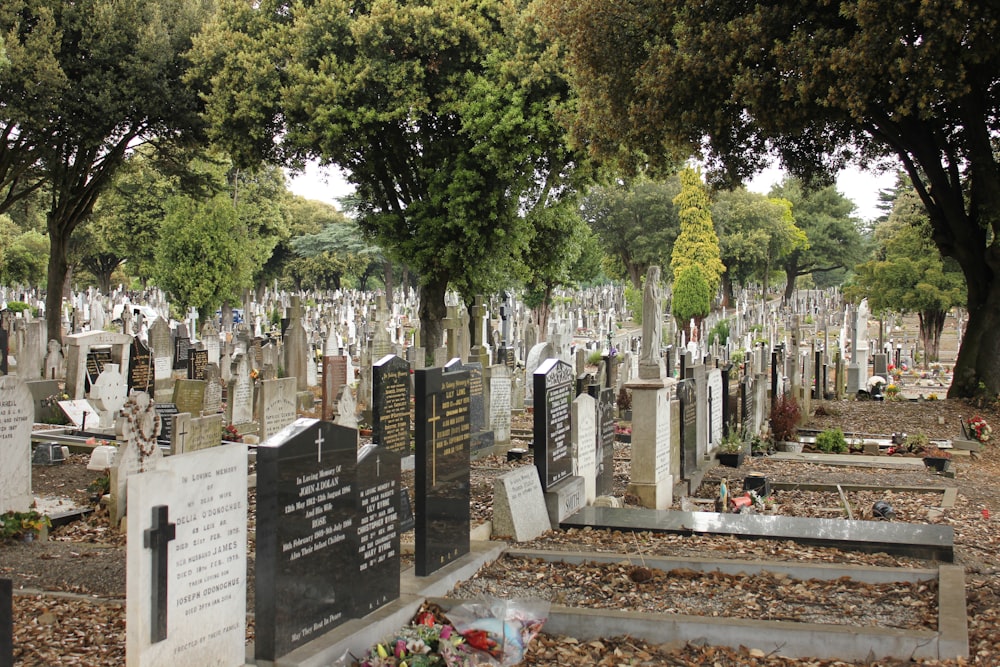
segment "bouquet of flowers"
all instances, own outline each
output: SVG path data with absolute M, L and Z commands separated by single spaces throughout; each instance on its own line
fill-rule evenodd
M 984 418 L 978 415 L 969 420 L 968 426 L 973 436 L 981 443 L 985 443 L 989 440 L 992 430 Z
M 391 640 L 375 645 L 361 658 L 348 663 L 346 657 L 337 663 L 338 667 L 349 664 L 353 667 L 428 667 L 441 665 L 446 667 L 503 666 L 517 665 L 523 658 L 525 647 L 540 630 L 548 615 L 549 602 L 533 600 L 506 601 L 494 600 L 490 602 L 472 602 L 462 604 L 448 612 L 452 620 L 444 616 L 436 605 L 425 605 L 410 625 L 403 628 Z

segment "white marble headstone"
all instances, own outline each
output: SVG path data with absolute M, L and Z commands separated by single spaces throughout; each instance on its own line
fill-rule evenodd
M 31 435 L 34 419 L 34 403 L 29 389 L 21 378 L 9 376 L 0 376 L 0 513 L 11 511 L 27 511 L 33 502 L 31 482 Z
M 130 667 L 151 667 L 185 665 L 239 666 L 245 663 L 247 560 L 247 446 L 235 443 L 164 459 L 158 470 L 135 475 L 130 481 L 128 492 L 129 505 L 127 558 L 126 663 Z M 167 582 L 162 601 L 158 600 L 157 575 Z M 157 533 L 154 529 L 154 515 L 163 520 Z M 157 548 L 166 553 L 157 565 Z M 161 626 L 166 632 L 159 636 Z
M 597 496 L 597 418 L 596 401 L 591 395 L 581 394 L 572 402 L 572 436 L 575 450 L 574 465 L 574 474 L 583 478 L 586 504 L 591 505 Z
M 520 467 L 497 478 L 494 484 L 493 532 L 494 536 L 521 542 L 533 540 L 552 528 L 544 498 L 538 473 L 533 465 Z

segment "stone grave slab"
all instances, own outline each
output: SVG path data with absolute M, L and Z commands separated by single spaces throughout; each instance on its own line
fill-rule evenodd
M 0 513 L 11 511 L 27 511 L 33 501 L 31 482 L 31 434 L 34 421 L 34 403 L 30 392 L 25 382 L 16 376 L 0 376 L 0 467 Z
M 417 576 L 426 576 L 469 552 L 470 498 L 470 447 L 469 386 L 468 373 L 462 370 L 445 374 L 440 367 L 415 371 L 415 421 L 416 425 L 415 484 L 415 572 Z
M 126 642 L 127 666 L 134 667 L 181 665 L 243 665 L 245 660 L 247 561 L 247 447 L 239 444 L 164 459 L 156 471 L 133 475 L 128 487 L 129 505 L 127 560 Z
M 296 413 L 297 382 L 296 378 L 282 378 L 261 381 L 258 413 L 262 438 L 266 440 L 296 420 Z
M 521 542 L 532 541 L 552 528 L 549 518 L 537 472 L 533 466 L 522 466 L 497 478 L 494 483 L 493 520 L 492 532 L 494 537 Z
M 200 415 L 203 409 L 206 387 L 207 383 L 203 380 L 188 379 L 184 380 L 176 380 L 173 391 L 173 396 L 171 402 L 176 405 L 179 412 L 184 413 L 190 413 L 195 416 Z
M 533 375 L 534 415 L 533 425 L 535 461 L 544 492 L 572 474 L 573 464 L 571 454 L 571 406 L 575 391 L 575 379 L 571 365 L 558 359 L 546 359 L 538 368 Z
M 356 469 L 357 463 L 357 436 L 355 430 L 315 419 L 299 418 L 257 446 L 257 487 L 256 634 L 255 659 L 273 661 L 343 623 L 352 616 L 355 588 L 366 583 L 358 578 Z M 292 394 L 295 390 L 295 379 L 290 377 Z
M 368 444 L 358 452 L 357 475 L 357 496 L 358 538 L 357 545 L 358 567 L 357 582 L 365 583 L 354 587 L 354 616 L 365 616 L 400 596 L 400 565 L 401 467 L 399 454 L 382 446 Z
M 596 400 L 588 394 L 581 394 L 572 401 L 572 438 L 575 454 L 574 474 L 583 479 L 585 488 L 585 504 L 591 504 L 597 497 L 597 442 L 598 438 Z
M 596 406 L 597 418 L 597 477 L 596 492 L 597 496 L 612 495 L 614 480 L 614 442 L 615 430 L 614 390 L 610 388 L 602 388 L 598 385 L 589 385 L 588 390 L 597 400 Z
M 585 500 L 586 496 L 585 485 L 583 478 L 578 476 L 570 476 L 547 490 L 544 494 L 546 508 L 551 526 L 557 526 L 564 520 L 572 516 L 582 508 L 586 506 Z
M 373 365 L 373 395 L 372 412 L 373 442 L 395 452 L 400 456 L 408 456 L 410 451 L 410 367 L 408 362 L 392 353 L 384 356 Z
M 889 522 L 759 515 L 725 514 L 708 512 L 661 511 L 635 508 L 619 509 L 587 507 L 559 523 L 561 528 L 595 528 L 626 531 L 647 531 L 681 534 L 731 535 L 749 539 L 791 540 L 798 543 L 871 553 L 878 552 L 951 562 L 954 558 L 954 530 L 949 526 Z
M 88 421 L 92 427 L 97 425 L 97 409 L 86 399 L 58 400 L 58 405 L 61 410 L 70 424 L 78 429 L 85 430 Z

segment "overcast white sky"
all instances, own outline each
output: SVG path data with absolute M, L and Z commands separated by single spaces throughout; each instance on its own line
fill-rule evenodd
M 879 174 L 851 169 L 846 170 L 839 175 L 837 181 L 837 189 L 856 204 L 856 216 L 869 222 L 880 214 L 876 208 L 879 190 L 892 187 L 895 181 L 895 173 L 891 171 L 883 174 Z M 335 200 L 353 191 L 353 187 L 348 184 L 340 172 L 333 168 L 322 168 L 311 162 L 304 173 L 290 179 L 289 188 L 292 192 L 308 199 L 318 200 L 335 205 Z M 773 184 L 781 180 L 784 174 L 779 168 L 768 168 L 748 183 L 748 189 L 765 194 L 769 191 Z

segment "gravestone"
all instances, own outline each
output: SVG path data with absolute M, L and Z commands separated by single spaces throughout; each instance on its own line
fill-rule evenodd
M 347 357 L 340 355 L 336 356 L 323 356 L 322 398 L 322 414 L 324 420 L 332 420 L 337 412 L 336 399 L 341 387 L 348 383 L 347 374 Z
M 146 393 L 153 391 L 155 382 L 153 359 L 150 349 L 138 338 L 134 338 L 132 343 L 127 377 L 126 378 L 129 391 L 140 391 Z
M 33 398 L 34 421 L 55 424 L 63 422 L 62 415 L 57 402 L 61 396 L 61 391 L 59 381 L 40 379 L 25 382 Z
M 209 356 L 207 350 L 191 348 L 189 351 L 187 359 L 187 376 L 189 380 L 204 380 L 205 369 L 209 362 Z
M 707 392 L 708 408 L 706 412 L 708 417 L 708 429 L 707 440 L 710 447 L 716 446 L 722 441 L 724 426 L 723 415 L 725 403 L 728 399 L 724 391 L 724 385 L 722 377 L 722 370 L 715 368 L 709 371 L 707 375 Z
M 172 369 L 188 369 L 188 364 L 189 356 L 191 349 L 191 341 L 186 332 L 186 327 L 182 334 L 181 327 L 178 327 L 177 335 L 173 339 L 173 360 Z
M 159 316 L 150 326 L 148 333 L 148 338 L 153 359 L 154 379 L 154 398 L 158 401 L 169 401 L 172 390 L 173 349 L 169 324 Z
M 112 526 L 117 527 L 127 512 L 127 488 L 129 478 L 138 473 L 156 470 L 163 457 L 157 438 L 160 432 L 161 420 L 147 394 L 138 393 L 129 397 L 121 411 L 121 416 L 116 425 L 116 432 L 124 444 L 120 446 L 112 468 L 110 477 L 111 503 L 109 509 Z
M 206 387 L 207 383 L 203 380 L 197 380 L 191 379 L 185 380 L 181 379 L 176 381 L 171 402 L 176 405 L 179 412 L 184 413 L 190 413 L 194 416 L 200 415 L 203 409 Z
M 34 501 L 31 484 L 31 436 L 34 420 L 34 404 L 29 389 L 23 380 L 15 376 L 0 376 L 0 463 L 0 513 L 11 511 L 26 512 Z
M 154 410 L 160 419 L 160 431 L 157 439 L 159 443 L 172 447 L 173 445 L 173 417 L 179 413 L 176 405 L 172 403 L 154 403 Z
M 358 452 L 356 497 L 358 501 L 356 512 L 358 518 L 357 541 L 358 572 L 356 581 L 366 583 L 355 586 L 354 603 L 354 616 L 363 616 L 398 598 L 400 593 L 400 543 L 401 489 L 401 466 L 399 454 L 384 447 L 368 444 Z
M 187 451 L 189 440 L 191 436 L 191 430 L 192 414 L 189 412 L 177 412 L 170 415 L 167 428 L 168 434 L 167 441 L 169 445 L 169 451 L 171 455 L 176 455 Z
M 373 442 L 395 452 L 401 457 L 410 455 L 410 366 L 403 358 L 390 354 L 383 357 L 373 365 L 373 395 L 372 412 Z
M 65 379 L 66 372 L 64 356 L 62 350 L 62 345 L 57 340 L 49 340 L 44 365 L 44 370 L 45 378 L 50 379 Z
M 299 418 L 257 446 L 257 528 L 255 617 L 256 621 L 255 659 L 272 661 L 343 623 L 353 615 L 353 591 L 366 583 L 358 579 L 356 470 L 357 462 L 357 436 L 353 430 L 316 419 Z M 293 377 L 291 394 L 296 391 Z
M 470 455 L 474 461 L 493 452 L 494 442 L 492 431 L 486 430 L 485 402 L 482 364 L 478 362 L 463 363 L 460 359 L 455 358 L 443 367 L 445 374 L 460 371 L 468 372 L 469 378 L 469 393 L 470 401 L 469 405 L 470 429 Z
M 130 351 L 133 339 L 129 335 L 112 332 L 99 331 L 74 334 L 66 337 L 67 343 L 65 391 L 71 399 L 84 398 L 89 384 L 93 383 L 101 372 L 105 363 L 116 363 L 119 369 L 128 369 Z M 89 354 L 93 348 L 96 354 Z
M 550 343 L 546 342 L 542 342 L 531 347 L 528 352 L 525 364 L 525 374 L 526 378 L 524 404 L 527 407 L 532 407 L 534 398 L 532 394 L 534 387 L 533 377 L 535 372 L 542 363 L 549 359 L 557 357 L 557 352 L 554 346 Z
M 93 427 L 96 423 L 97 409 L 86 399 L 77 399 L 73 400 L 61 400 L 57 402 L 60 409 L 71 425 L 81 430 L 86 430 L 87 426 Z
M 581 394 L 572 401 L 572 441 L 574 446 L 575 458 L 574 474 L 583 478 L 586 505 L 592 504 L 597 495 L 597 470 L 598 466 L 597 449 L 598 434 L 597 425 L 597 410 L 595 398 L 587 394 Z
M 647 379 L 639 378 L 627 387 L 632 390 L 632 409 L 633 413 L 631 445 L 632 452 L 628 492 L 638 497 L 645 508 L 666 510 L 673 502 L 673 477 L 671 471 L 671 415 L 670 408 L 673 379 Z
M 231 377 L 227 392 L 226 419 L 228 423 L 239 426 L 251 423 L 253 419 L 254 384 L 251 375 L 249 358 L 244 354 L 240 354 L 232 364 Z
M 522 466 L 512 471 L 501 475 L 494 482 L 492 535 L 496 538 L 524 542 L 536 539 L 551 528 L 550 522 L 537 472 L 532 466 Z
M 218 365 L 214 363 L 209 363 L 206 367 L 204 373 L 205 386 L 203 402 L 201 410 L 203 413 L 211 415 L 219 413 L 222 409 L 223 387 L 220 369 Z
M 879 376 L 888 382 L 888 377 L 889 373 L 888 368 L 888 356 L 884 353 L 877 353 L 873 355 L 873 375 Z
M 470 454 L 469 379 L 466 370 L 445 374 L 440 367 L 415 371 L 415 421 L 416 425 L 415 498 L 415 572 L 417 576 L 427 576 L 470 551 Z
M 511 369 L 505 365 L 492 365 L 489 381 L 490 391 L 489 411 L 489 425 L 494 434 L 495 445 L 502 447 L 510 446 L 511 432 L 512 388 Z
M 587 389 L 596 400 L 597 428 L 597 484 L 596 492 L 597 496 L 613 495 L 614 475 L 614 449 L 615 423 L 614 390 L 594 384 Z
M 178 665 L 243 665 L 245 660 L 247 564 L 247 446 L 236 444 L 162 460 L 157 470 L 133 475 L 129 482 L 128 499 L 129 506 L 127 555 L 126 640 L 127 665 L 139 667 Z
M 681 452 L 681 474 L 686 480 L 698 470 L 699 461 L 697 439 L 697 412 L 695 404 L 696 396 L 694 381 L 690 379 L 686 379 L 679 382 L 677 386 L 677 394 L 680 404 L 680 430 Z
M 572 368 L 569 364 L 558 359 L 548 359 L 539 365 L 533 376 L 535 402 L 533 432 L 534 436 L 535 461 L 543 491 L 549 491 L 557 484 L 572 475 L 573 465 L 571 454 L 571 407 L 574 391 L 574 377 Z
M 260 384 L 258 413 L 262 438 L 266 440 L 288 425 L 296 420 L 296 404 L 297 382 L 295 378 L 281 378 L 272 380 L 264 380 Z
M 220 413 L 201 417 L 191 417 L 187 427 L 189 431 L 182 452 L 184 453 L 197 451 L 220 445 L 223 422 L 223 417 Z
M 114 416 L 124 403 L 127 396 L 127 387 L 124 378 L 120 372 L 117 364 L 108 363 L 89 393 L 89 398 L 93 406 L 98 409 L 99 425 L 103 428 L 110 428 L 114 422 Z

